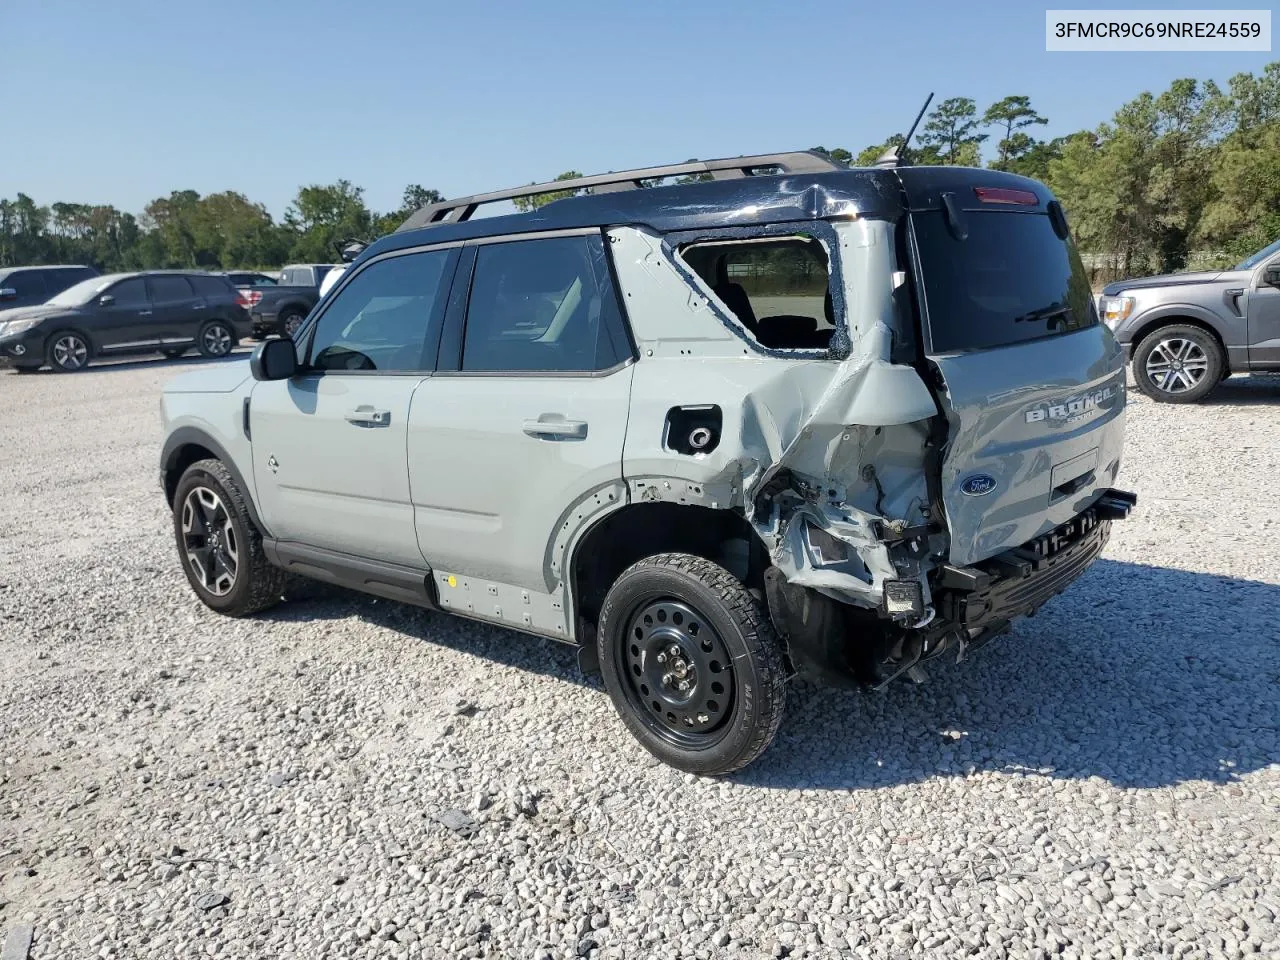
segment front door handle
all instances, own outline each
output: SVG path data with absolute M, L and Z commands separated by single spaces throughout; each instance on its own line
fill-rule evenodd
M 532 437 L 539 438 L 553 438 L 582 439 L 587 436 L 587 421 L 567 420 L 557 415 L 544 415 L 536 420 L 526 420 L 523 424 L 523 432 Z
M 139 312 L 138 316 L 148 316 L 152 315 L 153 311 L 151 310 L 143 310 Z
M 351 423 L 364 426 L 383 426 L 390 423 L 390 411 L 376 409 L 368 405 L 362 405 L 345 413 L 345 419 Z

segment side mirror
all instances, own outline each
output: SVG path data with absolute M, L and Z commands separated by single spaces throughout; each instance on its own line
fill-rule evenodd
M 103 294 L 98 299 L 98 304 L 105 307 L 114 303 L 115 297 L 109 294 Z
M 271 381 L 288 379 L 295 375 L 298 368 L 296 343 L 290 338 L 271 338 L 258 344 L 250 358 L 251 375 L 258 381 Z
M 1280 264 L 1272 264 L 1265 269 L 1262 284 L 1280 288 Z
M 342 247 L 340 252 L 341 260 L 345 263 L 352 263 L 367 248 L 368 244 L 360 241 L 351 241 Z
M 16 299 L 17 297 L 17 291 L 13 288 L 0 288 L 0 302 Z

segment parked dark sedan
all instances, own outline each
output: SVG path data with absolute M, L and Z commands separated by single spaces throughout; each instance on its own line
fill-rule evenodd
M 99 275 L 98 271 L 91 266 L 55 264 L 20 267 L 0 268 L 0 310 L 42 304 L 51 297 L 79 282 Z
M 78 283 L 39 306 L 0 311 L 0 354 L 19 370 L 34 370 L 45 364 L 62 373 L 83 369 L 92 359 L 118 355 L 158 352 L 170 357 L 180 356 L 193 347 L 210 359 L 227 355 L 252 328 L 247 313 L 237 302 L 237 289 L 224 277 L 201 272 L 155 271 L 99 276 Z

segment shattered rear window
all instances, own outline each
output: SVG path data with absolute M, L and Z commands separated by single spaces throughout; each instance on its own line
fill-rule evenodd
M 835 326 L 833 304 L 829 288 L 829 265 L 824 247 L 814 238 L 801 236 L 695 242 L 680 249 L 681 257 L 712 291 L 721 303 L 762 346 L 773 349 L 828 349 Z

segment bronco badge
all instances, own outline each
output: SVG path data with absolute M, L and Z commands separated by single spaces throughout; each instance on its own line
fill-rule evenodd
M 1043 403 L 1025 413 L 1026 422 L 1031 423 L 1047 421 L 1052 422 L 1070 422 L 1086 415 L 1117 395 L 1117 388 L 1113 385 L 1097 390 L 1084 393 L 1056 403 Z

